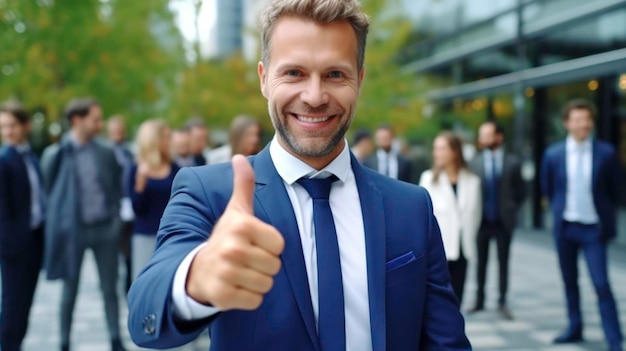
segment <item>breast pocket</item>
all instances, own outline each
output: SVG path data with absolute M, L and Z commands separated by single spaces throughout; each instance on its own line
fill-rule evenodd
M 419 271 L 419 263 L 424 256 L 416 257 L 414 253 L 410 251 L 391 260 L 386 263 L 386 281 L 388 288 L 409 279 L 417 279 Z

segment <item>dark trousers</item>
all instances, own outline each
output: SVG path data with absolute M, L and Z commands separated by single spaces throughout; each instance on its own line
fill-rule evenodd
M 131 254 L 132 250 L 131 245 L 131 239 L 133 232 L 134 222 L 123 222 L 122 226 L 122 230 L 120 238 L 120 244 L 119 248 L 121 253 L 123 257 L 123 262 L 125 273 L 124 280 L 124 284 L 125 292 L 128 293 L 132 282 L 133 278 L 131 263 Z
M 0 258 L 0 266 L 2 281 L 2 300 L 0 314 L 0 351 L 20 351 L 22 342 L 26 334 L 30 311 L 42 263 L 43 253 L 43 226 L 33 232 L 34 242 L 22 252 L 13 256 Z
M 562 233 L 556 239 L 556 243 L 561 271 L 565 289 L 570 327 L 570 331 L 582 331 L 583 322 L 580 307 L 580 293 L 578 283 L 578 251 L 582 249 L 596 293 L 605 336 L 610 345 L 620 345 L 622 338 L 616 304 L 610 286 L 607 270 L 607 245 L 601 238 L 601 231 L 599 225 L 588 225 L 564 222 Z
M 458 259 L 453 261 L 448 261 L 448 268 L 452 287 L 454 292 L 457 297 L 460 305 L 462 302 L 465 282 L 466 278 L 467 268 L 467 261 L 463 254 L 461 249 L 460 255 Z
M 483 220 L 477 238 L 477 295 L 476 306 L 481 307 L 484 305 L 487 268 L 491 240 L 495 238 L 497 245 L 499 268 L 499 305 L 503 307 L 506 303 L 506 296 L 508 288 L 509 259 L 512 236 L 512 232 L 506 229 L 500 221 L 494 222 Z
M 82 263 L 84 252 L 88 247 L 93 251 L 97 267 L 100 280 L 100 287 L 103 295 L 105 311 L 108 329 L 111 339 L 117 339 L 120 337 L 119 330 L 119 312 L 117 291 L 119 238 L 119 233 L 114 233 L 117 235 L 111 235 L 111 227 L 110 223 L 82 227 L 82 233 L 85 246 L 78 261 Z M 60 320 L 61 340 L 61 344 L 69 344 L 71 327 L 73 316 L 73 312 L 77 295 L 79 283 L 79 276 L 64 280 L 61 302 Z M 80 272 L 80 265 L 77 270 Z

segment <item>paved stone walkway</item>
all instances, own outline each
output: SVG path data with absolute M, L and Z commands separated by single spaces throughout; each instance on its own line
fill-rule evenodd
M 467 331 L 475 350 L 592 351 L 606 350 L 597 308 L 595 295 L 581 259 L 581 286 L 584 310 L 586 343 L 562 346 L 551 346 L 551 341 L 566 325 L 564 297 L 552 242 L 547 234 L 538 232 L 517 232 L 512 249 L 510 306 L 516 318 L 513 322 L 501 321 L 496 312 L 496 274 L 495 245 L 493 246 L 488 281 L 488 311 L 467 317 Z M 89 251 L 83 266 L 82 279 L 75 312 L 72 339 L 73 351 L 110 351 L 103 309 L 93 257 Z M 32 312 L 29 332 L 25 341 L 24 351 L 58 351 L 59 336 L 58 315 L 61 287 L 60 283 L 47 281 L 41 278 Z M 611 254 L 610 271 L 614 293 L 619 305 L 622 325 L 626 327 L 626 247 L 613 247 Z M 121 298 L 121 321 L 123 340 L 129 351 L 141 349 L 133 345 L 129 339 L 126 324 L 127 311 L 125 299 Z M 474 282 L 474 268 L 470 266 L 464 310 L 473 302 Z M 204 338 L 198 342 L 197 350 L 208 350 L 208 340 Z M 186 346 L 185 351 L 194 350 L 193 346 Z
M 556 254 L 551 236 L 542 232 L 526 232 L 518 231 L 515 236 L 512 248 L 509 305 L 515 317 L 515 321 L 503 321 L 497 314 L 497 270 L 496 247 L 492 244 L 488 280 L 488 298 L 487 311 L 466 317 L 467 323 L 466 330 L 475 350 L 582 351 L 594 351 L 607 350 L 597 306 L 595 293 L 586 268 L 586 264 L 581 253 L 579 263 L 580 284 L 585 327 L 584 331 L 585 343 L 554 346 L 551 341 L 566 328 L 567 323 L 563 289 Z M 626 323 L 626 248 L 613 245 L 610 251 L 610 276 L 614 295 L 617 301 L 623 331 Z M 475 294 L 475 274 L 469 274 L 464 311 L 472 305 Z M 470 267 L 470 273 L 474 273 L 474 267 Z

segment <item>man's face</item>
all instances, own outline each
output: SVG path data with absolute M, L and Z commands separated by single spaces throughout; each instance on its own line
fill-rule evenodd
M 570 111 L 569 116 L 564 122 L 564 126 L 572 137 L 577 141 L 581 142 L 588 138 L 592 132 L 594 127 L 594 121 L 591 114 L 589 110 L 585 109 L 574 109 Z
M 17 145 L 21 144 L 25 142 L 30 128 L 30 124 L 21 124 L 14 115 L 7 112 L 0 112 L 0 132 L 2 137 L 2 141 L 7 144 L 12 145 Z
M 278 136 L 278 141 L 290 152 L 302 158 L 322 158 L 327 157 L 329 162 L 340 153 L 344 146 L 344 136 L 353 119 L 363 77 L 363 70 L 359 71 L 357 65 L 357 39 L 354 31 L 348 22 L 337 22 L 322 25 L 292 17 L 284 17 L 275 25 L 271 39 L 268 65 L 259 62 L 258 71 L 263 95 L 267 98 L 269 113 Z
M 187 157 L 190 153 L 190 133 L 180 131 L 176 131 L 171 134 L 172 138 L 171 139 L 171 146 L 173 151 L 176 156 L 183 157 Z
M 88 138 L 92 138 L 98 135 L 102 131 L 103 125 L 103 115 L 101 107 L 96 105 L 90 107 L 88 114 L 84 118 L 76 117 L 73 118 L 73 128 L 76 128 L 77 131 L 83 135 Z
M 115 143 L 120 143 L 124 141 L 125 135 L 125 127 L 123 123 L 118 121 L 115 121 L 108 124 L 108 129 L 107 131 L 109 139 Z
M 208 141 L 208 129 L 203 127 L 194 127 L 190 130 L 191 146 L 191 151 L 194 155 L 201 154 L 207 145 Z
M 496 130 L 496 126 L 492 123 L 485 123 L 479 128 L 479 132 L 478 139 L 479 143 L 482 148 L 495 149 L 502 143 L 502 135 L 498 134 Z
M 375 134 L 376 142 L 377 146 L 382 149 L 388 152 L 391 150 L 392 142 L 393 144 L 394 135 L 391 130 L 385 129 L 378 129 Z

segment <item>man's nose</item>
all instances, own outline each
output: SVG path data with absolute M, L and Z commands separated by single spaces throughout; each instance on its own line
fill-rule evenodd
M 302 101 L 306 103 L 312 107 L 320 106 L 328 103 L 329 99 L 329 95 L 321 78 L 317 77 L 313 77 L 308 81 L 306 86 L 300 95 Z

